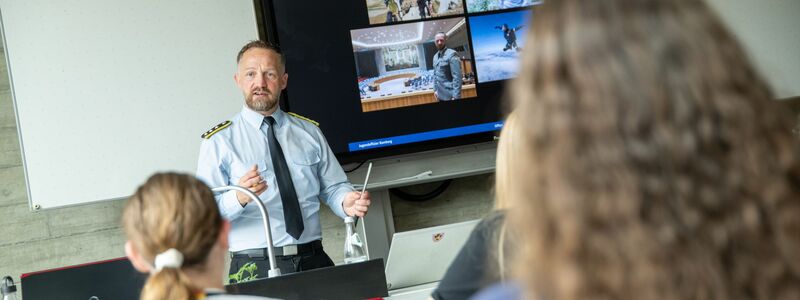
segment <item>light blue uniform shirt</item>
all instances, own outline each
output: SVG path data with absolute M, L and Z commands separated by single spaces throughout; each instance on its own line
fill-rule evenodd
M 270 126 L 263 122 L 264 116 L 246 107 L 231 119 L 231 125 L 202 141 L 198 163 L 197 176 L 211 187 L 237 185 L 241 177 L 255 165 L 269 187 L 259 196 L 265 205 L 269 214 L 272 236 L 274 246 L 301 244 L 321 239 L 321 227 L 319 218 L 320 200 L 324 201 L 337 216 L 346 217 L 342 205 L 345 195 L 354 190 L 326 141 L 320 129 L 311 123 L 291 116 L 279 109 L 272 115 L 275 119 L 275 135 L 283 150 L 297 194 L 304 221 L 304 230 L 298 241 L 286 233 L 282 204 L 269 151 L 266 133 Z M 230 252 L 256 248 L 263 248 L 267 245 L 260 213 L 257 205 L 251 203 L 242 208 L 233 190 L 215 197 L 222 215 L 232 223 L 232 229 L 229 238 Z

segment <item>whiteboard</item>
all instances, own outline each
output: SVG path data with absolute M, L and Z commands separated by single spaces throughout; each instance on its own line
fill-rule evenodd
M 0 0 L 0 13 L 19 132 L 29 201 L 32 209 L 37 210 L 127 197 L 151 174 L 158 171 L 195 172 L 201 133 L 239 111 L 244 100 L 233 80 L 236 53 L 247 41 L 259 38 L 253 0 L 172 0 L 168 1 L 150 0 L 122 1 L 116 0 Z

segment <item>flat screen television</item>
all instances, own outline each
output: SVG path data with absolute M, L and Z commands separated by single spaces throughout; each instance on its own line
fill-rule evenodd
M 305 1 L 260 0 L 259 21 L 262 38 L 280 46 L 285 56 L 288 86 L 281 101 L 283 109 L 317 121 L 332 149 L 341 163 L 355 162 L 385 156 L 491 141 L 502 126 L 501 106 L 504 84 L 517 73 L 519 55 L 524 45 L 533 6 L 541 2 L 537 0 L 364 0 Z M 446 48 L 455 51 L 455 55 L 449 55 L 437 47 L 435 40 L 442 32 L 446 35 Z M 443 93 L 435 93 L 437 84 Z M 460 85 L 460 95 L 453 88 Z M 442 96 L 449 93 L 455 97 Z

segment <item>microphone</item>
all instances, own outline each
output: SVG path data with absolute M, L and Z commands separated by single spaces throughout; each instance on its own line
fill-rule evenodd
M 271 227 L 269 223 L 269 216 L 265 206 L 257 195 L 248 189 L 239 186 L 233 185 L 231 186 L 227 186 L 212 188 L 212 192 L 217 193 L 232 190 L 238 191 L 244 193 L 254 201 L 260 210 L 265 231 L 270 267 L 268 271 L 268 277 L 270 278 L 282 275 L 280 269 L 276 267 L 276 261 L 273 249 L 273 245 L 271 235 Z

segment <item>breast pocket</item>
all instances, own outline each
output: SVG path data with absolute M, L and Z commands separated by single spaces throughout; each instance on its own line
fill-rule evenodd
M 229 184 L 234 185 L 238 185 L 240 180 L 246 173 L 250 171 L 253 165 L 257 165 L 257 170 L 260 176 L 265 179 L 269 177 L 266 161 L 262 160 L 256 160 L 254 161 L 236 162 L 231 164 L 231 173 L 230 180 Z
M 317 164 L 320 162 L 320 158 L 319 154 L 315 151 L 297 151 L 291 154 L 291 161 L 297 165 L 306 166 L 312 166 Z
M 298 193 L 300 190 L 307 191 L 318 191 L 319 189 L 318 166 L 320 162 L 320 157 L 318 152 L 308 149 L 305 151 L 294 151 L 290 157 L 289 156 L 290 166 L 293 170 L 292 175 L 295 186 L 298 187 Z

